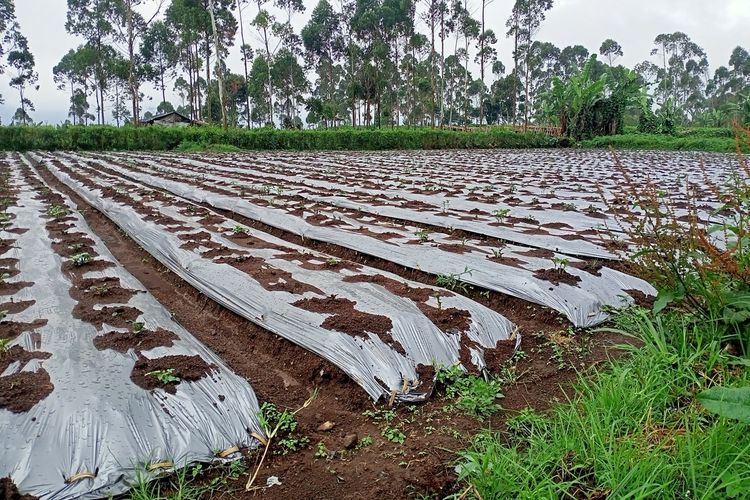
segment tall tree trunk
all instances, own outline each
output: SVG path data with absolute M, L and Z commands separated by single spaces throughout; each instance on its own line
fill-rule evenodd
M 137 126 L 139 121 L 138 104 L 138 92 L 135 74 L 134 48 L 135 36 L 133 23 L 132 0 L 127 0 L 126 4 L 127 12 L 127 17 L 126 21 L 127 25 L 127 36 L 129 63 L 128 81 L 132 102 L 132 121 L 134 126 Z
M 211 75 L 210 68 L 211 64 L 210 60 L 211 52 L 210 45 L 211 47 L 210 37 L 210 33 L 204 33 L 205 39 L 205 59 L 206 65 L 205 69 L 206 75 L 206 97 L 205 95 L 206 119 L 207 123 L 212 121 L 211 104 L 211 88 L 210 90 Z
M 247 91 L 249 75 L 248 70 L 247 59 L 243 52 L 244 75 L 245 79 L 246 95 L 246 117 L 247 127 L 250 128 L 251 126 L 250 97 Z M 239 25 L 240 31 L 241 43 L 244 49 L 245 43 L 244 30 L 242 14 L 241 1 L 237 0 L 236 1 L 238 12 Z
M 519 59 L 518 54 L 518 45 L 519 39 L 518 26 L 517 23 L 514 27 L 514 53 L 513 51 L 514 67 L 513 93 L 512 102 L 513 122 L 514 126 L 517 122 L 517 106 L 518 86 L 517 86 L 519 78 L 518 77 L 518 63 Z
M 439 119 L 440 117 L 440 127 L 443 128 L 444 118 L 444 108 L 445 86 L 445 15 L 445 11 L 443 7 L 441 7 L 441 69 L 440 73 L 441 79 L 440 108 Z
M 486 40 L 485 35 L 485 12 L 487 0 L 482 0 L 481 15 L 480 50 L 480 77 L 481 81 L 480 92 L 480 96 L 479 125 L 482 126 L 484 117 L 484 95 L 485 73 L 485 60 L 486 56 L 485 51 L 485 44 Z
M 224 91 L 224 86 L 221 55 L 219 40 L 216 25 L 213 1 L 209 0 L 209 11 L 211 22 L 216 55 L 216 78 L 222 117 L 222 121 L 224 130 L 228 130 L 227 113 Z

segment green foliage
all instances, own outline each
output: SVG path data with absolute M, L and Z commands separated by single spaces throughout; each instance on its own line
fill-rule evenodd
M 426 229 L 422 229 L 415 232 L 415 235 L 421 243 L 425 243 L 429 241 L 429 233 Z
M 243 151 L 241 149 L 235 146 L 227 144 L 213 144 L 201 143 L 190 141 L 182 141 L 178 146 L 174 148 L 174 151 L 184 153 L 201 153 L 205 152 L 220 153 L 230 153 Z
M 65 216 L 68 212 L 66 208 L 62 206 L 58 205 L 53 205 L 47 210 L 47 214 L 51 216 L 52 217 L 57 218 Z
M 457 365 L 439 370 L 437 374 L 437 381 L 445 386 L 445 393 L 447 398 L 456 400 L 454 407 L 468 414 L 481 419 L 487 418 L 501 409 L 496 400 L 503 397 L 500 381 L 488 376 L 482 377 L 468 374 Z
M 7 338 L 0 338 L 0 353 L 4 353 L 8 351 L 11 340 Z M 8 312 L 6 311 L 1 311 L 4 312 Z
M 463 272 L 457 273 L 439 274 L 436 278 L 436 285 L 447 288 L 452 291 L 459 291 L 465 294 L 469 292 L 472 287 L 463 281 L 461 280 L 464 276 L 472 274 L 472 270 L 467 267 Z
M 406 435 L 402 430 L 397 427 L 387 426 L 382 430 L 381 435 L 389 441 L 399 444 L 403 444 L 406 440 Z
M 736 139 L 719 137 L 703 137 L 697 134 L 690 134 L 683 136 L 669 136 L 657 134 L 627 134 L 625 135 L 602 136 L 579 142 L 578 145 L 585 148 L 611 148 L 622 150 L 655 150 L 678 151 L 697 151 L 731 153 L 738 151 Z M 745 153 L 750 153 L 750 147 L 741 143 L 740 148 Z
M 644 343 L 642 348 L 632 350 L 631 356 L 606 368 L 595 377 L 582 377 L 571 401 L 554 408 L 547 417 L 527 410 L 508 421 L 508 432 L 502 436 L 486 432 L 477 436 L 470 449 L 463 452 L 458 464 L 460 481 L 472 483 L 482 498 L 590 498 L 606 496 L 613 498 L 739 498 L 750 481 L 750 435 L 745 426 L 721 419 L 706 419 L 700 405 L 691 404 L 692 396 L 720 380 L 734 380 L 733 384 L 746 386 L 749 382 L 747 371 L 738 375 L 728 367 L 728 357 L 717 341 L 710 321 L 696 324 L 680 314 L 652 315 L 642 310 L 630 310 L 616 318 L 619 333 L 638 336 Z
M 297 434 L 298 423 L 294 414 L 287 410 L 280 411 L 273 403 L 266 402 L 262 404 L 258 417 L 260 423 L 267 435 L 276 437 L 277 448 L 276 453 L 284 455 L 297 451 L 305 447 L 309 444 L 309 438 Z
M 738 420 L 743 423 L 750 424 L 750 387 L 729 388 L 725 387 L 713 387 L 698 394 L 697 398 L 706 409 L 721 416 L 731 419 Z
M 89 263 L 93 260 L 91 256 L 88 252 L 82 252 L 71 256 L 71 260 L 74 266 L 80 267 Z
M 157 370 L 146 373 L 147 376 L 151 376 L 157 378 L 162 384 L 179 383 L 181 379 L 175 375 L 175 369 L 171 368 L 167 368 L 169 369 Z
M 518 148 L 555 147 L 556 139 L 537 133 L 519 133 L 507 128 L 497 127 L 486 130 L 459 131 L 425 128 L 405 128 L 385 129 L 349 128 L 309 130 L 243 129 L 230 129 L 226 131 L 213 127 L 165 127 L 151 126 L 118 128 L 109 126 L 35 126 L 31 127 L 0 127 L 0 149 L 16 151 L 39 150 L 174 150 L 184 143 L 186 148 L 199 144 L 201 148 L 217 144 L 231 146 L 245 150 L 374 150 L 397 149 L 427 149 Z

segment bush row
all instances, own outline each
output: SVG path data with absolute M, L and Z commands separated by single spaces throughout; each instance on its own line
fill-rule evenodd
M 737 144 L 734 135 L 723 137 L 718 136 L 707 137 L 694 134 L 683 136 L 673 136 L 646 134 L 626 134 L 617 136 L 602 136 L 581 142 L 579 146 L 587 148 L 602 148 L 611 147 L 622 150 L 629 149 L 652 150 L 687 151 L 700 151 L 729 153 L 737 151 Z M 748 153 L 747 145 L 742 145 L 742 152 Z
M 525 148 L 554 147 L 558 144 L 556 139 L 537 133 L 518 133 L 506 127 L 480 131 L 459 131 L 424 128 L 410 129 L 362 129 L 348 128 L 319 130 L 231 129 L 226 131 L 215 127 L 170 128 L 154 126 L 116 128 L 111 126 L 50 126 L 16 127 L 0 127 L 0 149 L 17 151 L 34 150 L 173 150 L 184 142 L 205 145 L 220 144 L 255 150 L 365 150 L 410 149 Z

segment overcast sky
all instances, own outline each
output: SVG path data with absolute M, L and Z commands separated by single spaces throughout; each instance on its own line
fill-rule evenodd
M 631 67 L 649 57 L 653 39 L 660 33 L 683 31 L 707 51 L 712 70 L 718 66 L 727 64 L 732 49 L 740 44 L 750 49 L 750 0 L 556 0 L 538 36 L 539 40 L 551 42 L 560 47 L 577 44 L 583 45 L 595 53 L 604 39 L 613 38 L 623 46 L 624 56 L 619 62 Z M 66 0 L 16 0 L 17 15 L 23 32 L 29 40 L 30 48 L 36 59 L 40 88 L 38 92 L 30 92 L 30 96 L 36 107 L 36 112 L 32 113 L 34 120 L 54 124 L 64 122 L 69 105 L 67 93 L 56 89 L 52 76 L 52 69 L 68 50 L 80 44 L 81 40 L 67 34 L 64 28 L 67 6 Z M 495 0 L 488 8 L 487 23 L 501 37 L 498 46 L 499 57 L 507 67 L 511 66 L 512 43 L 504 37 L 506 21 L 514 0 Z M 13 113 L 18 106 L 18 92 L 8 86 L 9 74 L 0 77 L 0 90 L 6 102 L 0 108 L 1 123 L 9 123 Z M 294 22 L 298 29 L 304 25 L 318 0 L 303 0 L 308 10 Z M 236 46 L 228 62 L 231 69 L 236 72 L 243 71 Z M 256 11 L 249 6 L 244 16 L 247 33 L 252 30 L 247 24 Z M 143 110 L 153 110 L 158 102 L 154 100 L 144 103 Z M 144 7 L 144 12 L 152 11 L 157 2 L 152 0 L 152 5 Z M 251 39 L 251 45 L 258 46 L 258 39 Z M 479 0 L 470 0 L 469 4 L 479 5 Z

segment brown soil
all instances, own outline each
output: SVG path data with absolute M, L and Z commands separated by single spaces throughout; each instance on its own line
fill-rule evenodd
M 524 269 L 524 265 L 529 263 L 517 258 L 508 256 L 504 256 L 497 257 L 493 255 L 488 257 L 488 259 L 494 262 L 504 265 L 514 267 L 521 269 Z
M 388 317 L 364 312 L 355 309 L 356 302 L 331 295 L 325 298 L 308 298 L 292 303 L 293 306 L 315 313 L 328 314 L 321 326 L 324 328 L 337 331 L 351 335 L 367 338 L 367 332 L 375 334 L 398 352 L 405 354 L 404 350 L 400 343 L 394 340 L 390 334 L 393 327 L 392 321 Z
M 575 268 L 586 272 L 595 276 L 600 277 L 601 273 L 600 271 L 603 267 L 603 263 L 596 261 L 586 260 L 582 260 L 584 261 L 570 263 L 570 266 Z
M 27 301 L 21 301 L 0 303 L 0 311 L 5 311 L 9 314 L 13 314 L 21 312 L 27 309 L 37 302 L 34 300 L 29 300 Z
M 132 322 L 137 320 L 141 312 L 137 309 L 133 307 L 120 305 L 114 306 L 105 306 L 95 310 L 92 304 L 84 302 L 78 302 L 74 308 L 73 313 L 73 317 L 92 324 L 100 328 L 105 324 L 118 328 L 129 328 Z
M 549 268 L 538 270 L 534 273 L 534 277 L 539 278 L 537 279 L 548 281 L 557 286 L 562 283 L 577 287 L 577 283 L 581 281 L 580 277 L 571 274 L 563 270 Z
M 35 372 L 20 372 L 4 377 L 0 377 L 0 408 L 4 408 L 14 413 L 21 413 L 29 411 L 35 405 L 46 397 L 53 391 L 54 387 L 47 372 L 43 369 L 40 369 Z
M 47 324 L 47 319 L 38 319 L 31 322 L 24 322 L 4 321 L 0 322 L 0 338 L 5 339 L 14 339 L 23 333 L 30 332 Z
M 392 293 L 399 296 L 410 299 L 416 302 L 425 302 L 436 295 L 443 297 L 451 296 L 451 292 L 434 290 L 429 288 L 411 287 L 405 282 L 395 280 L 382 275 L 368 275 L 360 274 L 358 275 L 348 276 L 343 279 L 344 282 L 355 283 L 370 283 L 377 284 L 385 288 Z
M 439 329 L 447 333 L 458 333 L 468 331 L 470 324 L 471 316 L 468 311 L 455 308 L 441 308 L 433 307 L 427 304 L 419 303 L 418 307 Z
M 4 372 L 13 362 L 21 362 L 21 368 L 32 359 L 48 359 L 51 355 L 50 353 L 39 351 L 27 351 L 19 345 L 14 345 L 4 352 L 0 352 L 0 374 Z
M 553 258 L 556 254 L 552 251 L 547 249 L 535 248 L 537 249 L 531 249 L 527 251 L 523 252 L 518 252 L 519 255 L 521 255 L 538 258 L 549 259 Z
M 124 353 L 131 349 L 141 352 L 150 350 L 159 347 L 171 347 L 178 338 L 175 334 L 163 329 L 159 328 L 155 331 L 143 330 L 135 334 L 132 330 L 127 332 L 112 332 L 95 337 L 93 342 L 96 348 L 100 350 L 112 349 L 119 352 Z
M 200 356 L 171 355 L 152 359 L 139 356 L 131 373 L 131 380 L 137 385 L 147 390 L 152 390 L 160 388 L 171 394 L 175 394 L 177 385 L 183 381 L 189 382 L 198 380 L 210 374 L 216 368 L 206 363 Z M 169 370 L 173 369 L 172 376 L 179 378 L 178 382 L 163 383 L 154 375 L 147 374 L 157 371 Z
M 38 497 L 30 495 L 21 495 L 18 491 L 16 486 L 10 477 L 6 477 L 4 478 L 0 478 L 0 499 L 7 500 L 38 500 Z
M 322 295 L 324 293 L 310 284 L 301 282 L 293 278 L 291 273 L 271 266 L 264 259 L 250 256 L 245 256 L 239 259 L 229 259 L 229 264 L 234 267 L 246 273 L 259 283 L 265 289 L 271 291 L 283 291 L 294 294 L 303 294 L 306 292 L 311 292 Z

